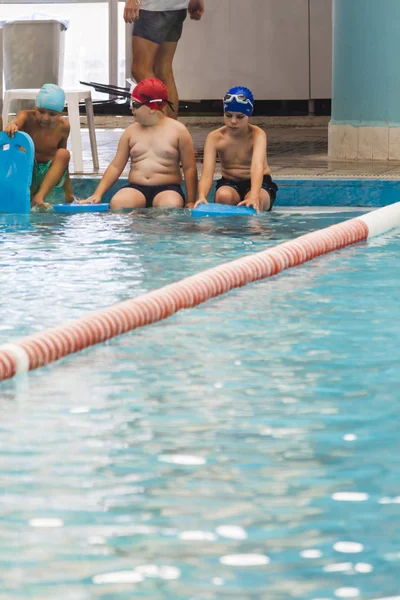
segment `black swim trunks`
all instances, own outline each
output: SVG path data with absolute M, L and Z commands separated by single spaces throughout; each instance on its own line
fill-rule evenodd
M 232 187 L 234 189 L 238 192 L 241 201 L 243 201 L 251 188 L 251 180 L 230 180 L 223 177 L 217 181 L 216 186 L 216 190 L 224 186 Z M 264 175 L 263 179 L 262 188 L 266 190 L 270 194 L 271 204 L 269 210 L 271 211 L 275 200 L 278 187 L 276 183 L 272 181 L 271 175 Z
M 146 202 L 146 208 L 152 207 L 154 198 L 160 193 L 166 191 L 174 191 L 181 195 L 183 202 L 183 207 L 185 204 L 185 196 L 183 191 L 180 185 L 167 185 L 149 186 L 137 184 L 130 183 L 120 188 L 123 189 L 128 188 L 135 189 L 139 191 L 145 196 Z
M 182 35 L 183 25 L 187 15 L 187 9 L 164 11 L 150 11 L 141 9 L 139 13 L 139 18 L 135 23 L 133 27 L 133 36 L 140 37 L 159 45 L 165 42 L 178 42 Z

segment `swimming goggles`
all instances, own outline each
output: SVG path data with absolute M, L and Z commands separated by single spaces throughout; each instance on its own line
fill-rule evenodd
M 228 104 L 233 101 L 235 100 L 240 104 L 248 104 L 253 108 L 254 108 L 253 103 L 243 94 L 226 94 L 223 99 L 224 102 Z
M 150 99 L 150 98 L 147 100 L 142 102 L 137 100 L 132 97 L 131 96 L 130 104 L 130 108 L 136 110 L 137 110 L 143 106 L 153 103 L 160 103 L 164 102 L 165 103 L 174 111 L 173 105 L 170 101 L 161 99 Z M 146 98 L 146 96 L 142 94 L 142 96 Z

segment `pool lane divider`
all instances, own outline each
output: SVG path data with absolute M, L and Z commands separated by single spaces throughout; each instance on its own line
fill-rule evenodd
M 366 240 L 400 226 L 400 202 L 363 215 L 299 237 L 269 249 L 231 261 L 155 290 L 136 298 L 121 302 L 109 308 L 95 312 L 65 324 L 36 333 L 17 341 L 0 346 L 0 381 L 46 365 L 63 357 L 146 325 L 160 321 L 183 309 L 191 308 L 238 287 L 275 275 L 286 269 L 300 265 L 314 258 Z

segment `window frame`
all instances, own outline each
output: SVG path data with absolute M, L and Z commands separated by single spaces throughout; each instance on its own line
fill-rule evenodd
M 109 83 L 112 85 L 118 85 L 118 7 L 118 3 L 126 0 L 3 0 L 1 4 L 5 5 L 10 4 L 14 5 L 19 4 L 23 5 L 34 4 L 80 4 L 97 3 L 99 2 L 108 4 L 108 16 L 109 38 L 108 56 L 109 58 Z

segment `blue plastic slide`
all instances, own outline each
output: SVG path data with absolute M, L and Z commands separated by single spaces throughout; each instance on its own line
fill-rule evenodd
M 31 185 L 35 151 L 33 142 L 30 136 L 22 132 L 16 132 L 14 136 L 10 138 L 4 131 L 0 133 L 0 213 L 11 213 L 26 214 L 30 213 L 30 187 Z

